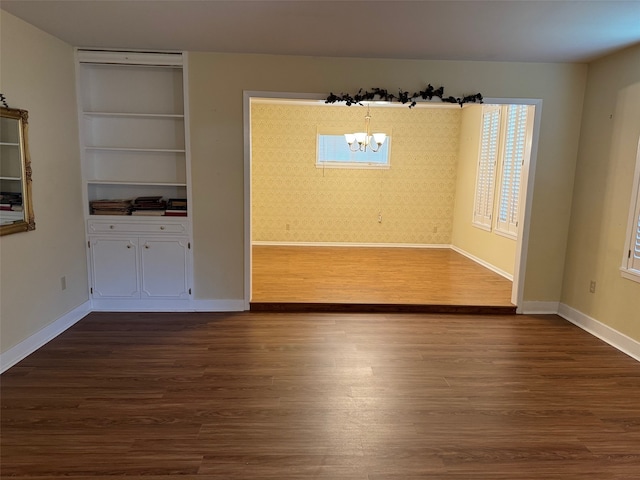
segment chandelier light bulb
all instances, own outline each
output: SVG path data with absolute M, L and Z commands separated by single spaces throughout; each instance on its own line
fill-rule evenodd
M 373 152 L 377 152 L 381 147 L 385 141 L 386 137 L 386 133 L 374 133 L 372 136 L 370 125 L 371 118 L 369 106 L 367 106 L 367 113 L 365 117 L 365 131 L 363 132 L 350 133 L 344 134 L 345 138 L 350 150 L 354 152 L 360 151 L 365 152 L 369 149 Z

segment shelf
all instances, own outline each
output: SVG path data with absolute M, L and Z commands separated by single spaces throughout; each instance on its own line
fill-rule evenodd
M 113 185 L 136 186 L 161 186 L 182 187 L 186 187 L 186 183 L 180 182 L 151 182 L 129 181 L 121 181 L 113 180 L 115 181 L 99 180 L 87 180 L 88 185 Z
M 165 149 L 143 148 L 112 147 L 88 146 L 84 148 L 88 150 L 101 151 L 126 152 L 137 152 L 160 153 L 184 153 L 187 151 L 184 149 Z
M 0 142 L 0 146 L 4 146 L 19 147 L 20 145 L 19 143 L 11 142 Z
M 20 181 L 23 179 L 20 177 L 10 177 L 2 176 L 1 175 L 0 180 L 5 181 Z
M 184 110 L 184 73 L 181 67 L 182 55 L 168 57 L 124 52 L 111 53 L 91 52 L 79 54 L 79 90 L 83 167 L 83 179 L 87 204 L 94 200 L 119 199 L 132 199 L 142 196 L 161 196 L 165 199 L 188 197 L 186 126 L 187 120 Z M 169 58 L 178 63 L 169 66 L 149 65 L 140 66 L 140 62 L 165 62 Z M 146 222 L 156 217 L 150 216 L 138 220 Z M 113 65 L 113 61 L 126 63 L 128 65 Z M 17 172 L 3 172 L 10 175 Z
M 184 119 L 184 114 L 173 114 L 151 113 L 135 113 L 113 112 L 96 112 L 86 111 L 82 113 L 89 117 L 96 117 L 119 118 L 148 118 L 169 119 L 173 118 L 178 119 Z

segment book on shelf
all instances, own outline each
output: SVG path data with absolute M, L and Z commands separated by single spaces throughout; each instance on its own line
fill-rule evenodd
M 17 211 L 21 211 L 23 203 L 22 202 L 22 192 L 0 192 L 0 210 L 8 211 L 10 210 Z
M 135 198 L 134 203 L 155 203 L 161 201 L 163 197 L 161 196 L 141 196 Z
M 186 211 L 187 209 L 187 199 L 183 198 L 170 198 L 167 202 L 167 210 L 172 210 L 177 211 L 181 210 Z
M 131 200 L 94 200 L 90 202 L 90 213 L 93 215 L 129 215 L 131 211 Z
M 161 196 L 146 196 L 144 197 L 138 197 L 133 200 L 132 207 L 134 211 L 151 210 L 166 210 L 166 201 L 163 200 Z
M 164 209 L 143 209 L 141 210 L 133 210 L 130 215 L 137 216 L 162 216 L 166 213 Z
M 186 217 L 187 215 L 187 210 L 171 210 L 167 209 L 164 214 L 166 215 L 164 216 Z
M 119 216 L 125 215 L 129 215 L 129 211 L 123 210 L 116 210 L 102 209 L 98 209 L 93 211 L 92 215 L 121 215 Z

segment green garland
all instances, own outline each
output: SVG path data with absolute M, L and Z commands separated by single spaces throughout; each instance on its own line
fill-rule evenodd
M 396 101 L 403 104 L 410 103 L 409 108 L 415 107 L 418 99 L 426 100 L 430 100 L 435 97 L 440 98 L 442 102 L 459 104 L 461 107 L 466 103 L 482 103 L 484 97 L 479 93 L 462 97 L 444 97 L 444 87 L 435 89 L 430 83 L 425 90 L 411 94 L 408 92 L 400 90 L 397 95 L 391 94 L 385 89 L 375 88 L 370 91 L 363 92 L 361 88 L 356 95 L 345 94 L 337 95 L 331 92 L 325 103 L 345 102 L 347 106 L 354 104 L 362 104 L 362 102 L 380 100 L 390 102 Z

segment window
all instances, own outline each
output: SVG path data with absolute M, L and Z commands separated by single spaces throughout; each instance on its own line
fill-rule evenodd
M 344 168 L 389 168 L 389 155 L 390 137 L 388 136 L 383 144 L 376 153 L 368 149 L 364 152 L 359 151 L 355 152 L 351 151 L 343 135 L 318 134 L 317 143 L 317 152 L 316 167 Z
M 482 123 L 481 142 L 476 181 L 476 187 L 474 207 L 473 224 L 479 227 L 490 231 L 491 227 L 494 197 L 494 190 L 495 176 L 498 154 L 498 145 L 500 129 L 500 106 L 488 106 L 483 108 Z
M 477 172 L 474 205 L 473 226 L 489 231 L 494 227 L 496 232 L 512 237 L 517 238 L 522 170 L 531 148 L 531 135 L 534 115 L 530 115 L 531 105 L 490 105 L 483 107 L 481 141 Z M 497 184 L 497 199 L 494 198 Z
M 635 281 L 640 282 L 640 142 L 639 142 L 634 181 L 632 192 L 632 199 L 629 211 L 629 216 L 627 232 L 627 239 L 625 247 L 625 253 L 621 270 L 624 277 Z
M 507 105 L 505 114 L 504 137 L 502 144 L 500 187 L 498 202 L 498 214 L 496 220 L 496 230 L 511 235 L 516 236 L 518 232 L 519 199 L 522 167 L 525 161 L 525 155 L 528 154 L 527 146 L 531 143 L 527 141 L 528 125 L 528 105 Z

